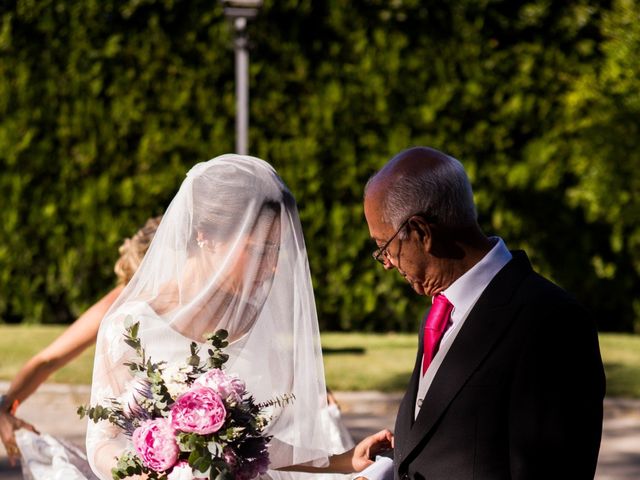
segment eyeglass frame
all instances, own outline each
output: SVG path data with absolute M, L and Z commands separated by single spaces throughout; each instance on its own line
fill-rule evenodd
M 414 216 L 420 216 L 424 217 L 427 221 L 434 224 L 436 220 L 436 216 L 431 216 L 425 213 L 416 213 L 411 215 L 404 220 L 390 239 L 381 247 L 372 252 L 372 257 L 378 262 L 384 265 L 385 264 L 385 260 L 388 256 L 387 248 L 400 232 L 408 223 Z

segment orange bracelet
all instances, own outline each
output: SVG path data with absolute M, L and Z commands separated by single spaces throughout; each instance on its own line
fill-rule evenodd
M 14 400 L 9 411 L 11 415 L 15 415 L 15 414 L 20 403 L 18 399 Z

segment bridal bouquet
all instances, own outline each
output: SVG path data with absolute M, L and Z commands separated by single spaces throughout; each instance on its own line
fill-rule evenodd
M 112 469 L 113 479 L 120 479 L 144 473 L 150 479 L 183 480 L 206 478 L 213 480 L 248 480 L 266 472 L 269 464 L 267 445 L 271 438 L 263 433 L 269 419 L 263 409 L 274 405 L 282 406 L 294 399 L 294 395 L 286 395 L 257 405 L 239 377 L 223 372 L 223 366 L 229 357 L 222 350 L 228 345 L 226 331 L 222 330 L 206 336 L 207 358 L 202 361 L 196 342 L 191 343 L 190 354 L 183 366 L 171 367 L 162 362 L 157 364 L 147 357 L 138 336 L 138 322 L 126 328 L 125 343 L 136 351 L 136 360 L 126 364 L 136 379 L 136 387 L 127 399 L 109 399 L 109 405 L 82 406 L 77 410 L 81 418 L 86 415 L 95 422 L 106 420 L 117 426 L 132 439 L 133 451 L 126 452 L 117 458 L 117 466 Z

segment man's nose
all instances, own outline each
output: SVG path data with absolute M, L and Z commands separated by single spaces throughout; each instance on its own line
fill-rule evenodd
M 395 266 L 391 261 L 388 256 L 385 256 L 384 259 L 383 266 L 385 270 L 390 270 L 395 268 Z

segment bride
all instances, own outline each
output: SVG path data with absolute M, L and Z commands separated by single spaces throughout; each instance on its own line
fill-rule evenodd
M 389 439 L 387 431 L 370 437 L 345 455 L 332 443 L 323 412 L 327 409 L 325 385 L 317 317 L 304 240 L 294 198 L 273 168 L 264 161 L 252 157 L 229 154 L 196 165 L 189 172 L 166 212 L 153 241 L 137 272 L 103 320 L 98 336 L 92 387 L 91 404 L 106 404 L 109 398 L 128 398 L 137 388 L 126 366 L 131 350 L 124 343 L 124 324 L 133 320 L 140 323 L 139 335 L 148 354 L 155 362 L 165 361 L 169 367 L 184 364 L 191 341 L 201 342 L 205 334 L 220 329 L 229 331 L 227 370 L 243 379 L 258 403 L 283 394 L 295 394 L 295 402 L 273 412 L 267 433 L 272 436 L 269 449 L 271 469 L 292 469 L 342 472 L 359 471 L 370 463 L 369 457 Z M 87 455 L 92 468 L 100 478 L 110 478 L 115 456 L 130 448 L 130 439 L 104 420 L 98 424 L 88 423 Z M 270 471 L 272 477 L 297 475 Z

